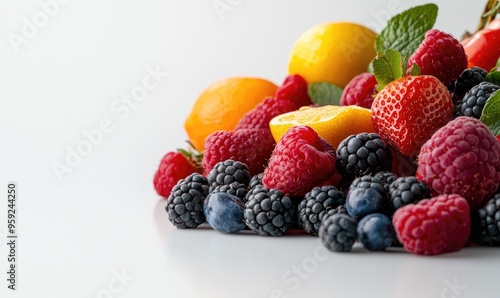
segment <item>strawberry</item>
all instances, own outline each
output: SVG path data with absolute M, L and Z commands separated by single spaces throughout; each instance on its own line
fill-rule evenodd
M 154 176 L 153 183 L 156 191 L 161 197 L 167 198 L 170 194 L 172 189 L 180 179 L 184 179 L 189 175 L 196 172 L 200 172 L 195 163 L 191 161 L 191 153 L 180 149 L 178 152 L 172 151 L 164 155 Z
M 279 100 L 284 100 L 291 101 L 297 104 L 298 107 L 311 105 L 312 103 L 310 98 L 308 94 L 308 85 L 306 81 L 302 76 L 298 75 L 289 75 L 284 81 L 282 85 L 278 88 L 275 94 L 275 98 Z
M 269 129 L 269 123 L 272 118 L 281 114 L 293 111 L 299 108 L 298 104 L 292 101 L 286 100 L 279 100 L 273 97 L 267 97 L 264 101 L 259 104 L 253 109 L 246 113 L 240 120 L 237 125 L 235 129 Z
M 372 107 L 372 123 L 375 129 L 382 138 L 402 154 L 409 157 L 416 157 L 421 147 L 432 135 L 435 131 L 444 125 L 453 118 L 454 108 L 451 96 L 446 87 L 434 76 L 423 75 L 421 76 L 409 76 L 400 78 L 390 83 L 379 92 L 373 102 Z
M 202 165 L 206 173 L 209 173 L 218 162 L 224 161 L 230 159 L 244 163 L 248 166 L 251 176 L 261 173 L 264 169 L 271 154 L 275 144 L 273 137 L 269 129 L 240 129 L 233 131 L 217 131 L 208 136 L 205 142 L 205 148 Z
M 296 196 L 302 196 L 309 191 L 315 186 L 319 185 L 327 180 L 334 174 L 335 170 L 336 155 L 334 147 L 320 137 L 313 129 L 307 126 L 294 126 L 285 133 L 276 145 L 269 161 L 268 165 L 263 174 L 262 182 L 264 186 L 269 188 L 278 189 L 287 195 Z

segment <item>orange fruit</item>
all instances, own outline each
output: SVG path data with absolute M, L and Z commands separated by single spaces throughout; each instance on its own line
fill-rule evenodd
M 303 107 L 298 110 L 276 116 L 270 121 L 269 125 L 274 139 L 278 142 L 280 138 L 284 135 L 289 128 L 299 125 L 305 125 L 312 128 L 324 139 L 336 148 L 337 148 L 341 141 L 350 135 L 365 132 L 376 132 L 372 124 L 371 117 L 371 110 L 357 106 L 339 106 L 328 105 L 319 107 Z
M 261 102 L 268 96 L 273 96 L 277 90 L 277 86 L 273 83 L 267 80 L 261 78 L 247 77 L 232 77 L 217 81 L 208 86 L 199 96 L 185 122 L 184 126 L 190 141 L 198 151 L 203 151 L 205 139 L 212 133 L 218 130 L 233 130 L 243 115 L 252 109 Z
M 347 22 L 331 22 L 317 25 L 311 28 L 301 35 L 292 48 L 289 60 L 289 74 L 298 74 L 305 78 L 308 83 L 319 82 L 329 82 L 342 88 L 344 88 L 353 77 L 367 70 L 369 63 L 376 57 L 376 52 L 374 46 L 376 35 L 371 29 L 355 23 Z

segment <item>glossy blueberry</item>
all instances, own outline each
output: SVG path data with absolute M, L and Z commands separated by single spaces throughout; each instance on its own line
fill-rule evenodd
M 395 233 L 391 219 L 387 216 L 383 214 L 379 213 L 372 213 L 362 218 L 358 224 L 357 228 L 358 238 L 366 249 L 373 251 L 380 251 L 384 250 L 391 245 L 394 241 L 395 237 Z
M 242 200 L 237 197 L 224 192 L 216 192 L 208 195 L 205 200 L 203 208 L 206 219 L 212 228 L 218 231 L 226 233 L 235 233 L 241 230 L 245 227 L 244 218 L 244 204 Z
M 346 208 L 349 215 L 355 219 L 359 219 L 368 214 L 381 212 L 383 211 L 385 199 L 381 192 L 375 189 L 371 188 L 356 188 L 349 191 L 346 202 Z

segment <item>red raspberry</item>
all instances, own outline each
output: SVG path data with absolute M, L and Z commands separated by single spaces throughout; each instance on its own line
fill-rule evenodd
M 252 176 L 263 172 L 265 167 L 274 147 L 275 142 L 269 129 L 241 129 L 233 131 L 217 131 L 208 136 L 205 142 L 205 149 L 202 163 L 205 173 L 209 173 L 218 162 L 224 161 L 230 159 L 244 163 L 248 166 L 249 171 Z
M 462 116 L 456 118 L 435 132 L 431 138 L 422 146 L 418 159 L 419 163 L 416 174 L 418 178 L 428 184 L 433 194 L 459 194 L 469 202 L 471 210 L 477 210 L 493 195 L 500 185 L 500 144 L 485 125 L 478 120 L 471 117 Z
M 400 208 L 396 211 L 393 217 L 393 224 L 398 238 L 404 246 L 407 251 L 417 254 L 424 255 L 436 255 L 444 253 L 457 251 L 463 248 L 468 240 L 470 232 L 470 221 L 469 206 L 464 198 L 455 194 L 442 195 L 428 199 L 421 200 L 416 204 L 410 204 Z
M 361 73 L 353 78 L 346 86 L 343 91 L 342 95 L 340 99 L 340 105 L 344 106 L 351 105 L 357 105 L 366 108 L 370 109 L 374 99 L 373 95 L 377 93 L 375 86 L 378 84 L 374 75 L 370 73 Z
M 308 85 L 306 81 L 302 76 L 298 75 L 289 75 L 284 81 L 282 85 L 278 88 L 275 94 L 275 98 L 279 100 L 286 100 L 294 102 L 298 105 L 298 107 L 311 105 L 312 103 L 308 94 Z
M 334 174 L 335 170 L 336 154 L 334 148 L 317 134 L 313 129 L 307 126 L 296 126 L 289 129 L 282 137 L 276 145 L 269 161 L 268 167 L 264 170 L 262 182 L 264 186 L 269 188 L 278 189 L 287 195 L 296 196 L 301 196 L 308 192 L 315 186 L 319 185 L 330 178 Z
M 168 152 L 162 159 L 158 169 L 154 176 L 153 184 L 157 193 L 161 196 L 166 198 L 169 196 L 172 189 L 180 179 L 184 179 L 189 175 L 197 171 L 197 169 L 182 153 L 178 152 Z
M 457 78 L 467 66 L 467 57 L 463 48 L 459 41 L 452 36 L 436 29 L 433 29 L 426 32 L 424 40 L 408 60 L 408 68 L 407 75 L 411 73 L 412 66 L 415 62 L 419 66 L 423 75 L 432 75 L 436 77 L 446 86 L 453 80 Z
M 500 135 L 499 135 L 495 137 L 497 138 L 496 139 L 500 142 Z
M 267 97 L 264 101 L 259 104 L 253 109 L 245 114 L 240 120 L 237 125 L 235 129 L 269 129 L 269 123 L 272 118 L 281 114 L 293 111 L 298 109 L 299 107 L 295 102 L 286 100 L 279 100 L 273 97 Z

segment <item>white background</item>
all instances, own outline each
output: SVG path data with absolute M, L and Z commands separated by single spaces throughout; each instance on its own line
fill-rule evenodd
M 499 249 L 468 248 L 456 253 L 433 257 L 420 257 L 401 252 L 370 253 L 360 248 L 349 254 L 326 253 L 316 238 L 303 235 L 269 238 L 244 234 L 224 235 L 208 229 L 189 231 L 177 230 L 168 222 L 164 209 L 165 202 L 156 195 L 151 180 L 163 154 L 185 144 L 183 124 L 197 95 L 210 83 L 229 76 L 259 76 L 280 84 L 286 75 L 289 51 L 297 38 L 313 25 L 329 21 L 353 21 L 378 29 L 384 25 L 390 10 L 395 7 L 398 12 L 425 1 L 252 1 L 220 0 L 233 8 L 222 14 L 218 13 L 212 0 L 168 1 L 151 0 L 135 1 L 67 1 L 36 32 L 16 48 L 8 39 L 14 35 L 23 36 L 24 18 L 31 20 L 43 11 L 38 1 L 1 0 L 0 5 L 0 189 L 3 197 L 0 201 L 0 233 L 6 234 L 6 181 L 18 181 L 18 234 L 18 292 L 6 290 L 7 247 L 2 239 L 0 253 L 0 297 L 269 297 L 281 291 L 286 297 L 489 297 L 496 295 L 500 261 Z M 464 31 L 474 29 L 485 1 L 436 1 L 440 8 L 436 27 L 459 38 Z M 64 164 L 70 148 L 75 149 L 85 138 L 82 131 L 96 129 L 102 119 L 110 119 L 114 131 L 105 134 L 101 142 L 60 180 L 52 169 L 54 163 Z M 110 106 L 141 83 L 149 67 L 168 73 L 154 90 L 127 115 L 115 112 Z M 121 283 L 114 277 L 122 272 L 129 276 Z

